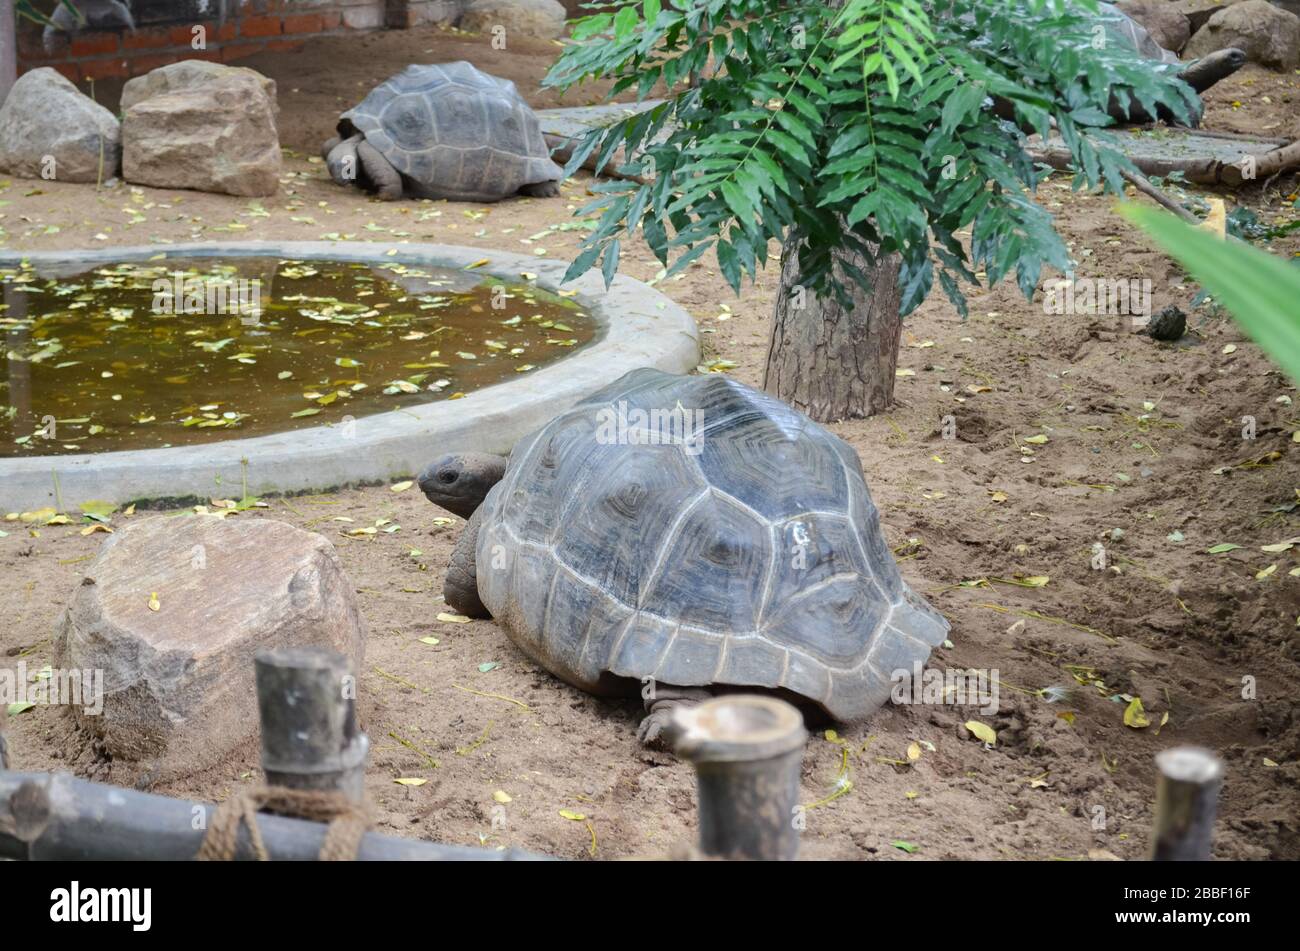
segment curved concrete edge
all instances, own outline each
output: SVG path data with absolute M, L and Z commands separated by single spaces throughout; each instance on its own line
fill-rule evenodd
M 313 428 L 202 445 L 131 451 L 0 459 L 0 513 L 33 510 L 52 505 L 73 510 L 78 502 L 98 500 L 121 503 L 230 497 L 242 491 L 244 477 L 251 495 L 317 491 L 410 478 L 441 453 L 455 451 L 509 452 L 518 439 L 599 388 L 642 366 L 678 373 L 691 371 L 699 362 L 699 332 L 691 315 L 664 295 L 637 280 L 618 275 L 608 289 L 595 271 L 565 285 L 601 325 L 595 342 L 553 364 L 453 400 L 444 400 Z M 17 253 L 0 249 L 0 266 L 74 261 L 92 266 L 157 257 L 262 256 L 464 268 L 486 258 L 481 274 L 522 281 L 522 272 L 536 273 L 535 285 L 558 291 L 568 263 L 506 252 L 446 245 L 345 242 L 213 242 L 71 251 Z

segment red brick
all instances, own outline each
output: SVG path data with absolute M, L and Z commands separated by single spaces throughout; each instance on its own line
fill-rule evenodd
M 302 37 L 297 39 L 270 41 L 265 45 L 265 49 L 269 51 L 282 52 L 288 52 L 300 49 L 305 41 Z
M 140 75 L 162 66 L 170 64 L 184 58 L 188 58 L 186 53 L 173 52 L 146 56 L 138 56 L 131 59 L 128 64 L 131 75 Z
M 241 17 L 239 25 L 241 37 L 263 37 L 279 35 L 281 31 L 281 18 L 272 16 L 255 16 L 251 17 Z
M 320 33 L 324 28 L 323 17 L 319 14 L 308 14 L 310 15 L 287 16 L 282 19 L 282 30 L 284 34 L 307 33 Z
M 153 28 L 151 29 L 139 30 L 125 35 L 122 40 L 122 49 L 127 50 L 132 50 L 164 48 L 172 44 L 168 30 L 164 28 Z
M 66 78 L 75 83 L 81 78 L 77 64 L 73 63 L 55 63 L 50 66 Z M 19 71 L 24 72 L 31 68 L 38 68 L 35 66 L 30 66 Z
M 71 41 L 70 55 L 75 58 L 115 53 L 119 48 L 119 36 L 115 33 L 97 33 L 78 36 Z
M 221 61 L 226 62 L 254 55 L 264 51 L 266 47 L 264 43 L 222 45 L 220 51 Z
M 85 61 L 80 64 L 82 79 L 101 79 L 113 77 L 125 77 L 129 75 L 127 60 L 120 58 Z
M 334 30 L 339 28 L 342 22 L 342 14 L 338 11 L 329 11 L 320 14 L 322 22 L 321 30 L 325 31 Z

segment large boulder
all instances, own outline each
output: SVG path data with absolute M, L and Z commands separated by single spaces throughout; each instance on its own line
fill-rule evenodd
M 560 36 L 565 28 L 566 11 L 564 6 L 556 0 L 473 0 L 462 15 L 458 23 L 459 28 L 470 32 L 491 33 L 494 27 L 504 27 L 507 43 L 511 35 L 544 38 L 554 38 Z
M 208 81 L 136 100 L 125 113 L 122 126 L 123 154 L 123 177 L 129 182 L 161 188 L 182 188 L 244 196 L 265 196 L 275 193 L 281 171 L 281 154 L 272 104 L 259 82 L 240 71 L 211 76 Z
M 1166 0 L 1116 0 L 1114 5 L 1146 29 L 1154 41 L 1163 48 L 1176 53 L 1182 50 L 1192 34 L 1188 16 Z
M 323 537 L 270 519 L 221 519 L 207 514 L 151 518 L 120 530 L 107 541 L 71 597 L 57 637 L 55 667 L 61 670 L 103 670 L 102 709 L 71 707 L 81 735 L 89 734 L 96 760 L 111 760 L 112 781 L 143 786 L 188 775 L 219 763 L 259 733 L 253 658 L 259 649 L 295 646 L 325 646 L 350 656 L 357 671 L 363 659 L 365 631 L 352 586 L 331 543 Z
M 1242 0 L 1214 14 L 1191 38 L 1184 50 L 1185 58 L 1197 58 L 1225 48 L 1236 47 L 1245 53 L 1248 60 L 1272 69 L 1288 71 L 1300 67 L 1300 17 L 1265 0 Z
M 83 94 L 69 81 L 52 68 L 44 67 L 29 71 L 17 79 L 0 109 L 0 171 L 27 178 L 46 177 L 65 182 L 93 182 L 115 178 L 121 155 L 119 122 L 112 113 Z
M 251 81 L 260 87 L 262 92 L 269 101 L 273 114 L 278 115 L 277 88 L 274 80 L 252 69 L 225 65 L 204 60 L 184 60 L 156 68 L 144 75 L 129 80 L 122 88 L 119 111 L 124 113 L 137 103 L 151 97 L 180 90 L 201 87 L 218 80 L 227 80 L 233 77 Z

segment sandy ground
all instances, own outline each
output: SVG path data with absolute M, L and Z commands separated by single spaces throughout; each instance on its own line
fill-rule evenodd
M 1299 535 L 1295 390 L 1228 318 L 1197 308 L 1179 270 L 1112 213 L 1112 199 L 1073 193 L 1058 175 L 1040 193 L 1082 263 L 1079 276 L 1153 280 L 1156 309 L 1173 302 L 1189 310 L 1193 335 L 1177 345 L 1159 345 L 1104 320 L 1047 314 L 1008 285 L 974 296 L 965 322 L 937 295 L 907 321 L 895 409 L 883 417 L 831 426 L 857 449 L 905 577 L 952 620 L 951 647 L 935 652 L 934 666 L 997 668 L 1004 684 L 996 715 L 960 707 L 894 707 L 808 744 L 803 772 L 805 858 L 1141 858 L 1148 847 L 1156 751 L 1175 744 L 1197 743 L 1220 751 L 1228 768 L 1215 849 L 1219 858 L 1300 858 L 1300 629 L 1300 552 L 1263 553 L 1260 548 Z M 598 700 L 565 686 L 526 660 L 492 622 L 438 623 L 442 569 L 461 528 L 417 494 L 379 487 L 280 500 L 238 518 L 276 518 L 328 534 L 353 578 L 370 633 L 360 712 L 375 746 L 367 782 L 385 831 L 457 843 L 519 846 L 566 858 L 664 855 L 694 839 L 694 780 L 689 766 L 636 744 L 637 706 Z M 568 182 L 560 199 L 444 206 L 435 218 L 421 204 L 379 204 L 337 188 L 308 156 L 340 110 L 405 61 L 468 58 L 532 91 L 555 50 L 545 42 L 500 56 L 479 40 L 424 31 L 370 36 L 343 51 L 323 43 L 257 63 L 279 82 L 284 145 L 291 149 L 280 195 L 260 202 L 204 194 L 14 181 L 0 189 L 0 220 L 8 246 L 36 249 L 178 241 L 202 237 L 437 241 L 571 257 L 579 241 L 572 230 L 536 235 L 569 219 L 590 180 Z M 37 668 L 53 659 L 52 635 L 62 607 L 100 541 L 72 527 L 9 526 L 0 543 L 0 652 Z M 760 385 L 776 273 L 733 298 L 709 260 L 661 286 L 699 319 L 709 359 L 732 360 L 734 377 Z M 1299 79 L 1249 68 L 1211 93 L 1208 127 L 1295 136 Z M 18 768 L 43 770 L 82 762 L 57 711 L 38 707 L 13 719 L 12 740 Z M 219 768 L 158 790 L 214 800 L 261 779 L 251 748 Z M 1225 198 L 1250 205 L 1266 222 L 1291 220 L 1295 176 Z M 335 517 L 398 522 L 401 532 L 359 540 L 342 537 Z M 624 252 L 625 273 L 650 280 L 659 266 L 637 242 Z M 1117 693 L 1141 697 L 1152 725 L 1127 728 Z M 977 717 L 999 731 L 995 748 L 971 740 L 960 725 Z M 1053 704 L 1036 692 L 1050 686 L 1075 687 Z M 1095 543 L 1103 543 L 1111 569 L 1092 569 Z M 1256 440 L 1241 438 L 1244 415 L 1256 417 Z M 957 438 L 943 439 L 942 419 L 952 415 Z M 1226 541 L 1242 547 L 1216 556 L 1206 550 Z M 1048 575 L 1041 588 L 1005 582 Z M 404 776 L 429 780 L 418 788 L 393 783 Z

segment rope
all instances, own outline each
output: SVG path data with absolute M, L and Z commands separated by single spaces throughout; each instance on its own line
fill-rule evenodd
M 236 857 L 240 826 L 247 826 L 252 851 L 259 862 L 271 860 L 256 819 L 259 812 L 269 811 L 317 822 L 329 822 L 329 827 L 319 855 L 320 861 L 356 861 L 362 838 L 373 821 L 367 805 L 357 803 L 338 792 L 296 790 L 283 787 L 262 787 L 242 792 L 220 804 L 214 812 L 200 848 L 195 858 L 199 861 L 233 861 Z

